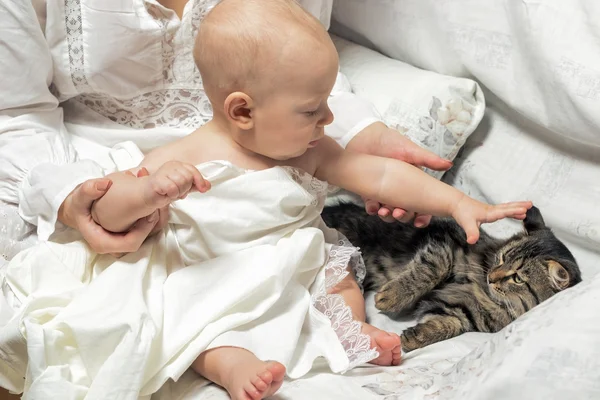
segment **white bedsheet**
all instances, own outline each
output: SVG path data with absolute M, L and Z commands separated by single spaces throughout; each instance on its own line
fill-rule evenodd
M 547 1 L 526 0 L 519 2 L 467 0 L 446 1 L 432 0 L 337 0 L 338 18 L 344 13 L 345 20 L 364 43 L 375 42 L 389 54 L 428 69 L 477 78 L 484 86 L 488 106 L 484 119 L 456 160 L 455 170 L 445 179 L 474 196 L 493 202 L 529 197 L 540 207 L 547 222 L 572 251 L 581 266 L 584 282 L 536 308 L 497 334 L 471 333 L 409 353 L 401 366 L 391 368 L 361 367 L 341 376 L 317 370 L 300 380 L 285 383 L 275 399 L 422 400 L 531 400 L 584 400 L 600 398 L 600 214 L 600 151 L 592 146 L 581 145 L 564 137 L 572 129 L 579 140 L 598 143 L 600 127 L 598 108 L 600 80 L 597 58 L 600 53 L 597 31 L 598 5 L 595 0 Z M 151 400 L 215 400 L 228 398 L 222 390 L 201 380 L 188 370 L 177 383 L 168 382 Z M 411 321 L 394 322 L 376 312 L 370 296 L 368 303 L 368 315 L 372 323 L 383 328 L 398 331 L 415 322 Z M 503 222 L 488 227 L 490 232 L 503 236 L 519 228 L 517 223 Z M 372 14 L 359 9 L 353 14 L 350 8 L 362 4 L 378 12 Z M 561 7 L 565 7 L 564 19 L 557 21 Z M 369 65 L 358 65 L 366 74 L 369 70 Z

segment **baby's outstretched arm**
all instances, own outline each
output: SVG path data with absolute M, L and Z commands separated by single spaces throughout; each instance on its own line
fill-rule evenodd
M 175 161 L 169 161 L 149 175 L 136 177 L 129 171 L 118 172 L 106 176 L 112 180 L 112 184 L 107 193 L 92 205 L 92 218 L 106 230 L 113 232 L 123 232 L 128 230 L 136 221 L 149 215 L 176 200 L 186 197 L 189 192 L 195 189 L 201 192 L 205 192 L 210 189 L 210 183 L 204 180 L 197 168 L 191 165 Z
M 412 165 L 396 160 L 345 151 L 330 139 L 324 138 L 318 147 L 318 165 L 315 176 L 332 184 L 346 189 L 367 198 L 375 199 L 382 203 L 424 214 L 453 217 L 466 232 L 468 243 L 474 244 L 479 239 L 479 226 L 483 223 L 493 222 L 506 217 L 524 219 L 527 211 L 532 205 L 530 201 L 508 203 L 497 205 L 489 205 L 473 199 L 456 189 L 434 178 Z

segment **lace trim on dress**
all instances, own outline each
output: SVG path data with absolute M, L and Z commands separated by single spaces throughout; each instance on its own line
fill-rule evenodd
M 333 246 L 330 252 L 328 261 L 325 267 L 326 284 L 313 295 L 312 302 L 315 308 L 326 316 L 331 321 L 331 325 L 344 349 L 349 361 L 349 365 L 344 372 L 378 357 L 377 349 L 371 348 L 371 340 L 369 336 L 362 333 L 362 323 L 354 320 L 351 308 L 347 306 L 342 295 L 326 293 L 348 275 L 347 266 L 358 253 L 357 249 L 351 246 L 347 246 L 342 239 L 339 246 Z
M 125 100 L 120 100 L 100 94 L 81 94 L 74 99 L 90 109 L 118 124 L 137 129 L 148 129 L 158 127 L 168 127 L 188 129 L 195 129 L 207 123 L 212 117 L 212 107 L 203 89 L 186 90 L 182 89 L 165 89 L 144 94 Z
M 66 34 L 71 78 L 76 90 L 81 92 L 91 89 L 85 73 L 84 65 L 85 65 L 83 41 L 83 33 L 81 7 L 81 0 L 65 0 L 65 18 Z
M 286 166 L 283 167 L 292 179 L 301 186 L 315 198 L 310 202 L 314 206 L 323 207 L 328 194 L 331 192 L 331 188 L 336 188 L 323 181 L 318 179 L 304 171 L 298 168 Z M 363 292 L 363 283 L 366 276 L 366 267 L 357 247 L 354 249 L 358 250 L 354 252 L 350 261 L 356 280 Z M 340 246 L 351 247 L 355 248 L 346 237 L 339 232 L 338 233 L 340 238 L 339 243 Z
M 80 0 L 65 0 L 66 7 L 67 39 L 72 81 L 80 94 L 74 97 L 74 101 L 80 102 L 93 111 L 121 125 L 137 129 L 149 129 L 157 127 L 170 127 L 186 129 L 196 129 L 212 119 L 212 108 L 203 88 L 201 77 L 193 59 L 193 49 L 195 36 L 201 21 L 208 12 L 217 4 L 219 0 L 195 0 L 191 12 L 185 13 L 181 21 L 174 21 L 168 18 L 156 4 L 146 3 L 147 12 L 160 26 L 162 42 L 163 81 L 159 86 L 163 88 L 125 99 L 120 99 L 101 93 L 94 93 L 88 82 L 84 72 L 84 53 L 82 39 L 81 6 Z
M 364 261 L 358 248 L 353 246 L 347 238 L 339 232 L 337 233 L 340 235 L 339 244 L 340 246 L 351 247 L 355 248 L 356 251 L 352 254 L 349 264 L 351 266 L 354 273 L 355 279 L 359 286 L 362 292 L 364 293 L 363 283 L 366 276 L 366 267 Z
M 284 168 L 292 179 L 301 186 L 315 198 L 311 201 L 311 205 L 323 207 L 327 194 L 328 183 L 320 180 L 314 177 L 301 169 L 293 167 L 285 166 Z
M 348 275 L 348 266 L 352 267 L 357 281 L 361 287 L 366 274 L 366 269 L 359 251 L 344 236 L 340 234 L 339 244 L 331 248 L 328 261 L 325 267 L 325 285 L 317 290 L 312 298 L 313 306 L 330 320 L 332 327 L 345 350 L 349 361 L 346 371 L 374 359 L 379 355 L 376 349 L 371 349 L 371 340 L 369 336 L 362 333 L 362 323 L 353 319 L 352 310 L 345 302 L 342 296 L 338 294 L 329 294 L 328 291 L 334 287 Z M 297 168 L 289 167 L 284 167 L 292 179 L 301 186 L 309 193 L 314 196 L 313 205 L 323 207 L 328 191 L 328 184 Z

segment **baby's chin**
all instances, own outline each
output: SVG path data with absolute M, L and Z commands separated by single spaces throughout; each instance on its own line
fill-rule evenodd
M 298 152 L 294 154 L 284 155 L 270 155 L 262 154 L 265 156 L 277 161 L 289 161 L 295 159 L 304 155 L 310 149 L 305 149 L 303 150 Z

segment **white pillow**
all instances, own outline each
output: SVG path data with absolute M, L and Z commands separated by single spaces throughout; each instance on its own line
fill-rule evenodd
M 454 0 L 450 1 L 430 0 L 335 0 L 332 15 L 331 32 L 357 43 L 365 45 L 389 56 L 422 68 L 444 74 L 473 78 L 494 95 L 487 99 L 502 107 L 514 109 L 534 123 L 546 128 L 542 140 L 560 140 L 559 135 L 596 147 L 600 146 L 600 48 L 598 26 L 600 4 L 599 0 L 523 0 L 517 1 L 495 0 Z
M 397 129 L 416 143 L 447 159 L 452 160 L 482 119 L 485 109 L 484 96 L 478 84 L 472 80 L 447 76 L 419 69 L 338 37 L 331 35 L 339 53 L 341 69 L 348 79 L 354 92 L 371 101 L 381 114 L 385 123 L 389 126 Z M 440 178 L 444 172 L 428 171 L 431 175 Z

